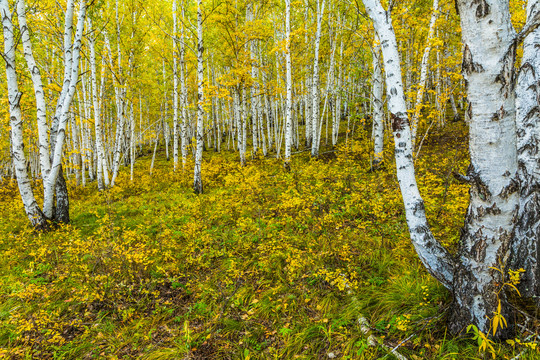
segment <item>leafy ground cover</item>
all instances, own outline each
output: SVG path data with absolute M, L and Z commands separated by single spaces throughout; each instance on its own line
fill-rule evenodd
M 446 310 L 451 299 L 443 288 L 424 271 L 410 244 L 391 154 L 387 156 L 382 170 L 370 171 L 371 146 L 365 133 L 356 140 L 323 154 L 320 159 L 310 159 L 307 152 L 294 155 L 291 172 L 284 171 L 280 160 L 257 157 L 241 168 L 233 155 L 206 153 L 203 174 L 206 193 L 198 197 L 191 190 L 191 169 L 174 174 L 170 162 L 158 161 L 151 177 L 148 158 L 138 160 L 134 183 L 124 171 L 115 188 L 99 194 L 94 185 L 84 188 L 70 184 L 73 224 L 47 234 L 35 233 L 27 226 L 15 183 L 1 183 L 0 194 L 0 355 L 9 359 L 298 359 L 329 358 L 356 359 L 395 358 L 388 349 L 397 347 L 400 353 L 410 359 L 480 359 L 494 356 L 510 359 L 521 353 L 524 360 L 539 357 L 533 345 L 494 345 L 494 352 L 480 353 L 468 334 L 450 340 L 445 331 Z M 452 171 L 465 172 L 468 157 L 465 124 L 449 124 L 443 132 L 436 131 L 427 141 L 417 161 L 417 177 L 435 235 L 451 248 L 456 246 L 467 203 L 467 187 L 454 181 Z M 358 320 L 364 316 L 372 329 L 365 335 Z M 369 334 L 377 338 L 376 346 L 370 345 Z

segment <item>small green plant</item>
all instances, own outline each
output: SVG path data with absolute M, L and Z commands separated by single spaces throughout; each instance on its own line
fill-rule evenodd
M 474 325 L 470 324 L 467 328 L 467 333 L 472 332 L 473 334 L 473 340 L 477 341 L 479 349 L 479 352 L 483 352 L 488 351 L 491 355 L 494 360 L 497 353 L 493 346 L 494 342 L 488 338 L 488 336 L 481 331 Z

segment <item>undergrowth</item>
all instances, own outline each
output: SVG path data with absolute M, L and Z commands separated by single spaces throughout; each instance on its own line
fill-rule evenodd
M 16 359 L 300 359 L 327 358 L 356 359 L 394 358 L 387 349 L 397 347 L 401 354 L 412 359 L 474 359 L 483 357 L 467 335 L 451 339 L 445 332 L 445 318 L 450 299 L 446 290 L 426 273 L 410 244 L 390 150 L 381 169 L 370 171 L 370 142 L 363 137 L 312 160 L 306 152 L 294 156 L 290 172 L 284 171 L 281 161 L 257 156 L 241 168 L 234 154 L 205 154 L 203 177 L 206 193 L 197 197 L 191 190 L 191 164 L 183 171 L 173 172 L 171 162 L 158 161 L 151 177 L 148 158 L 138 159 L 134 183 L 126 171 L 122 172 L 114 188 L 100 194 L 93 184 L 83 189 L 70 182 L 72 224 L 47 234 L 35 233 L 27 226 L 15 182 L 3 182 L 0 189 L 0 357 Z M 456 246 L 468 199 L 467 187 L 454 181 L 452 171 L 464 173 L 467 165 L 466 136 L 463 124 L 455 124 L 443 133 L 436 132 L 428 139 L 416 164 L 418 180 L 435 236 L 451 249 Z M 362 316 L 367 319 L 380 346 L 371 346 L 358 321 Z M 524 349 L 496 345 L 501 358 L 512 358 Z M 521 359 L 536 358 L 536 351 L 524 352 Z

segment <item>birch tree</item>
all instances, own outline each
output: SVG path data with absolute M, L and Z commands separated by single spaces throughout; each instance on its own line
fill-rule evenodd
M 204 135 L 203 121 L 204 115 L 204 78 L 203 57 L 204 47 L 203 49 L 202 13 L 201 0 L 197 0 L 197 91 L 197 117 L 196 140 L 196 149 L 194 171 L 194 192 L 198 194 L 203 194 L 203 186 L 201 172 Z
M 39 148 L 39 156 L 41 169 L 44 174 L 48 174 L 51 166 L 49 150 L 48 129 L 46 113 L 46 104 L 42 81 L 41 72 L 34 58 L 31 40 L 30 39 L 30 32 L 27 25 L 26 18 L 26 6 L 24 0 L 18 0 L 16 6 L 22 45 L 23 45 L 24 55 L 31 77 L 34 89 L 34 93 L 36 102 L 36 116 L 38 132 Z
M 63 177 L 59 176 L 61 169 L 62 155 L 70 106 L 74 96 L 79 76 L 79 72 L 80 54 L 86 14 L 86 0 L 80 1 L 80 6 L 77 23 L 75 38 L 71 47 L 71 30 L 73 15 L 73 1 L 69 0 L 67 7 L 65 21 L 65 32 L 64 43 L 65 63 L 64 86 L 61 93 L 55 116 L 58 124 L 54 140 L 51 144 L 52 154 L 52 161 L 51 170 L 44 180 L 44 199 L 43 212 L 50 220 L 53 216 L 53 204 L 56 185 L 56 189 L 57 205 L 59 201 L 68 202 L 67 193 L 60 194 L 59 188 L 66 188 L 65 185 L 57 186 L 57 180 L 64 181 Z M 69 222 L 69 213 L 59 214 L 63 222 Z M 56 212 L 67 209 L 57 207 Z
M 315 39 L 314 61 L 313 66 L 312 96 L 313 103 L 312 112 L 312 117 L 311 126 L 313 135 L 312 136 L 311 156 L 315 157 L 319 155 L 320 137 L 320 105 L 319 82 L 319 54 L 322 25 L 322 19 L 324 12 L 325 0 L 320 3 L 320 0 L 317 0 L 317 27 Z
M 517 161 L 515 149 L 514 96 L 512 90 L 513 66 L 516 37 L 510 22 L 508 3 L 501 1 L 474 3 L 468 0 L 459 0 L 464 50 L 463 72 L 468 84 L 467 89 L 469 105 L 471 166 L 465 179 L 471 183 L 470 200 L 457 258 L 453 258 L 432 235 L 425 217 L 424 206 L 414 179 L 411 136 L 403 91 L 399 56 L 389 10 L 385 11 L 377 0 L 364 0 L 364 4 L 381 40 L 386 77 L 388 103 L 394 133 L 397 174 L 405 206 L 407 221 L 412 242 L 421 260 L 431 274 L 439 280 L 454 296 L 449 326 L 452 333 L 457 333 L 470 324 L 476 325 L 480 331 L 487 333 L 491 328 L 489 319 L 497 313 L 505 317 L 510 324 L 509 328 L 497 333 L 497 337 L 506 337 L 512 329 L 511 310 L 503 292 L 499 291 L 503 280 L 497 268 L 507 262 L 515 213 L 518 202 L 516 181 Z M 492 36 L 495 30 L 499 36 Z
M 422 58 L 420 72 L 420 80 L 417 89 L 416 101 L 412 119 L 412 134 L 413 146 L 414 148 L 419 118 L 422 107 L 427 78 L 429 57 L 431 49 L 431 42 L 434 35 L 435 27 L 439 12 L 439 0 L 434 0 L 429 26 L 428 34 L 426 40 L 426 46 L 425 46 Z
M 531 298 L 540 295 L 539 241 L 540 237 L 540 198 L 538 192 L 540 185 L 540 154 L 537 149 L 540 141 L 540 29 L 535 29 L 524 40 L 523 55 L 516 87 L 516 124 L 518 128 L 517 135 L 518 173 L 520 188 L 520 197 L 514 241 L 512 247 L 512 268 L 517 269 L 523 268 L 525 271 L 519 285 L 519 289 L 523 297 Z M 527 16 L 528 22 L 540 16 L 540 3 L 536 0 L 529 0 L 527 7 Z
M 384 81 L 381 66 L 381 49 L 380 42 L 377 36 L 375 36 L 375 45 L 372 50 L 373 54 L 372 62 L 373 64 L 373 72 L 372 89 L 373 125 L 372 136 L 374 143 L 374 150 L 373 167 L 377 167 L 383 160 L 384 141 L 384 122 L 383 99 L 384 86 L 383 81 Z
M 101 110 L 101 105 L 98 99 L 96 62 L 95 49 L 95 41 L 97 35 L 92 33 L 93 30 L 91 17 L 88 17 L 88 29 L 90 33 L 89 41 L 90 53 L 90 66 L 91 74 L 92 96 L 92 101 L 94 113 L 94 127 L 96 147 L 97 167 L 97 178 L 99 191 L 109 186 L 109 180 L 107 163 L 105 158 L 105 154 L 102 135 Z
M 188 150 L 187 121 L 187 89 L 185 77 L 185 41 L 184 30 L 185 14 L 184 3 L 182 0 L 181 5 L 181 10 L 182 22 L 180 38 L 180 48 L 179 52 L 180 60 L 179 58 L 180 72 L 180 104 L 179 104 L 181 111 L 181 142 L 182 164 L 182 168 L 185 169 L 186 164 L 187 160 Z
M 286 111 L 285 118 L 286 116 L 285 133 L 285 160 L 284 165 L 286 169 L 290 168 L 291 149 L 292 137 L 292 70 L 290 48 L 290 16 L 291 0 L 285 0 L 286 11 L 285 12 L 285 47 L 286 69 Z
M 0 0 L 0 15 L 2 19 L 4 42 L 4 57 L 6 68 L 6 74 L 8 89 L 8 95 L 10 116 L 11 136 L 11 145 L 12 159 L 15 170 L 19 190 L 24 206 L 26 214 L 32 226 L 38 229 L 45 229 L 48 227 L 47 218 L 41 210 L 34 196 L 26 166 L 26 157 L 24 151 L 22 117 L 20 106 L 20 101 L 22 94 L 19 90 L 18 86 L 16 69 L 15 54 L 14 31 L 11 12 L 7 0 Z

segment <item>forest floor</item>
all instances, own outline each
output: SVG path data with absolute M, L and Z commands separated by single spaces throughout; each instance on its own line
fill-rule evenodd
M 537 359 L 539 355 L 530 345 L 493 344 L 493 352 L 479 353 L 479 346 L 466 332 L 454 339 L 446 334 L 445 322 L 451 298 L 444 288 L 427 274 L 410 244 L 391 151 L 387 151 L 383 169 L 370 171 L 371 144 L 363 132 L 354 140 L 315 160 L 305 151 L 294 156 L 290 173 L 283 170 L 282 163 L 274 158 L 254 158 L 241 168 L 234 153 L 205 153 L 203 167 L 204 195 L 193 194 L 191 166 L 174 174 L 171 161 L 158 160 L 152 176 L 149 172 L 150 157 L 138 159 L 134 182 L 129 181 L 129 170 L 123 169 L 116 187 L 100 194 L 93 183 L 85 188 L 70 183 L 72 224 L 46 234 L 35 234 L 28 226 L 15 183 L 0 183 L 0 357 L 11 359 L 355 359 L 395 358 L 388 350 L 393 348 L 409 359 L 453 359 L 512 358 L 521 353 L 521 359 Z M 447 246 L 455 249 L 468 200 L 468 187 L 455 182 L 452 171 L 464 173 L 468 163 L 466 126 L 461 122 L 433 132 L 424 145 L 416 165 L 418 182 L 435 236 Z M 365 318 L 371 328 L 368 335 L 362 331 L 361 318 Z

